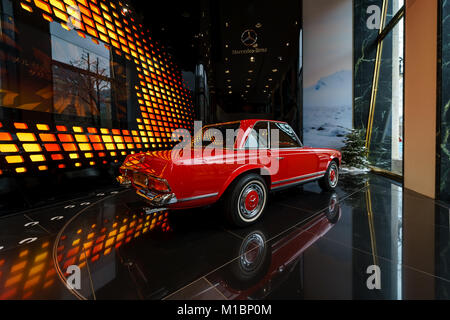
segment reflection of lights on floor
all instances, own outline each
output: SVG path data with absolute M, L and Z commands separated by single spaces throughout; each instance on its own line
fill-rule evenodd
M 166 210 L 149 214 L 140 213 L 139 216 L 135 214 L 130 218 L 121 218 L 117 216 L 114 222 L 104 221 L 105 225 L 102 227 L 96 224 L 92 224 L 89 228 L 79 229 L 62 236 L 57 251 L 57 259 L 63 273 L 65 274 L 68 267 L 72 265 L 77 265 L 81 268 L 85 267 L 88 260 L 92 263 L 100 261 L 102 256 L 108 256 L 114 250 L 119 248 L 123 245 L 149 232 L 159 228 L 162 232 L 167 232 L 171 231 L 168 221 L 169 214 Z
M 131 217 L 116 217 L 114 221 L 103 220 L 104 225 L 94 224 L 87 228 L 76 228 L 68 235 L 62 235 L 57 251 L 57 259 L 64 273 L 70 265 L 77 265 L 81 270 L 87 266 L 87 261 L 94 263 L 101 261 L 101 256 L 107 256 L 123 245 L 151 231 L 161 230 L 163 232 L 171 231 L 168 221 L 168 211 L 162 211 L 147 215 L 142 212 Z M 16 252 L 8 255 L 8 259 L 0 258 L 0 300 L 11 299 L 31 299 L 36 298 L 38 293 L 40 298 L 45 291 L 50 289 L 57 279 L 53 263 L 53 259 L 50 242 L 46 241 L 41 245 L 37 244 L 38 237 L 30 237 L 20 241 L 19 244 L 23 245 L 30 244 L 27 248 L 19 247 Z M 4 250 L 4 246 L 0 246 L 0 251 Z
M 31 298 L 36 290 L 45 289 L 49 288 L 54 282 L 55 272 L 51 258 L 49 242 L 45 241 L 42 245 L 31 248 L 19 250 L 16 254 L 16 258 L 9 259 L 9 263 L 6 259 L 0 259 L 0 300 L 11 299 L 26 299 Z

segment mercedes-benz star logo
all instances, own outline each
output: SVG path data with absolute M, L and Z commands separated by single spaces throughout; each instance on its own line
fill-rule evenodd
M 245 45 L 251 47 L 249 46 L 254 46 L 257 42 L 258 36 L 257 38 L 257 33 L 252 29 L 248 29 L 244 31 L 241 36 L 241 42 Z

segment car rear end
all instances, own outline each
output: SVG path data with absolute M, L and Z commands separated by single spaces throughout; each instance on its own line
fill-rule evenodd
M 160 152 L 142 153 L 128 156 L 119 170 L 121 175 L 116 178 L 120 184 L 127 187 L 132 187 L 136 190 L 137 194 L 143 197 L 154 207 L 163 207 L 168 206 L 177 202 L 177 198 L 172 191 L 168 181 L 163 177 L 164 173 L 171 170 L 172 164 L 170 158 L 170 152 L 164 151 L 158 151 Z

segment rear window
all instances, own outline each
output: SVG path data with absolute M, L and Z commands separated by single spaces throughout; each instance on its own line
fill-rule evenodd
M 212 125 L 203 127 L 202 132 L 203 139 L 202 144 L 204 148 L 208 146 L 218 148 L 222 147 L 224 148 L 232 149 L 234 148 L 241 123 L 239 122 L 233 122 L 224 124 Z

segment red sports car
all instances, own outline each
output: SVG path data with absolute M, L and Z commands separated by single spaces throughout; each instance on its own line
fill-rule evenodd
M 338 183 L 339 171 L 342 157 L 340 151 L 329 149 L 317 149 L 303 146 L 293 129 L 286 123 L 277 121 L 259 120 L 245 120 L 241 121 L 217 124 L 204 127 L 190 140 L 183 139 L 184 143 L 170 151 L 155 151 L 129 155 L 120 169 L 119 182 L 124 185 L 131 186 L 155 208 L 183 209 L 207 206 L 223 199 L 224 214 L 232 224 L 242 227 L 253 223 L 261 217 L 266 207 L 268 192 L 275 191 L 317 180 L 324 190 L 329 191 L 335 189 Z

